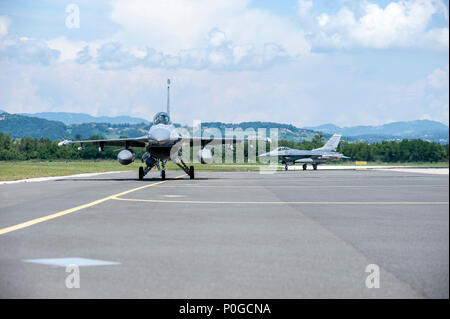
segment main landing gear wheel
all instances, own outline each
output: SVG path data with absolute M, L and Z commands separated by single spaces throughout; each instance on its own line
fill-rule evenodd
M 305 164 L 303 164 L 303 170 L 307 170 L 307 165 Z
M 313 164 L 313 169 L 316 170 L 317 170 L 317 164 Z
M 162 171 L 161 172 L 161 179 L 164 180 L 166 179 L 166 175 L 164 170 Z
M 289 170 L 288 169 L 288 165 L 286 163 L 285 165 L 285 171 Z
M 189 175 L 190 179 L 194 179 L 194 166 L 192 166 L 188 167 L 180 157 L 179 160 L 180 161 L 175 161 L 175 164 L 179 167 L 188 175 Z
M 140 167 L 139 168 L 139 180 L 143 180 L 144 176 L 144 170 L 142 166 Z

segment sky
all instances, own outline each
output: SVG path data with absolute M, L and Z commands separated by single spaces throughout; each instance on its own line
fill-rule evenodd
M 238 123 L 244 121 L 268 121 L 292 124 L 300 127 L 332 123 L 342 126 L 365 125 L 378 125 L 390 122 L 426 119 L 449 123 L 449 3 L 441 0 L 362 1 L 346 0 L 290 0 L 280 1 L 258 0 L 116 0 L 106 1 L 0 0 L 0 109 L 13 113 L 60 112 L 80 112 L 98 116 L 130 115 L 151 120 L 154 114 L 166 108 L 166 79 L 171 78 L 171 117 L 174 122 L 190 125 L 194 120 Z

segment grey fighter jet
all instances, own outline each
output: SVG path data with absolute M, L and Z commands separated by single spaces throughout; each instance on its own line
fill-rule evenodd
M 314 170 L 316 170 L 318 164 L 325 163 L 329 161 L 343 159 L 349 159 L 349 157 L 343 155 L 335 151 L 342 136 L 338 134 L 334 134 L 327 142 L 323 147 L 311 150 L 304 150 L 292 149 L 288 147 L 279 147 L 267 153 L 259 155 L 259 157 L 278 157 L 281 163 L 285 165 L 285 170 L 288 170 L 288 165 L 294 165 L 297 163 L 303 163 L 303 170 L 307 170 L 307 164 L 312 164 Z
M 99 146 L 99 151 L 103 151 L 105 146 L 120 146 L 124 148 L 118 154 L 118 160 L 120 164 L 125 165 L 132 163 L 135 159 L 135 155 L 132 147 L 145 147 L 146 151 L 142 156 L 141 161 L 146 164 L 146 167 L 139 167 L 139 177 L 140 181 L 155 165 L 161 173 L 161 179 L 166 179 L 166 165 L 167 161 L 171 160 L 177 164 L 184 172 L 190 176 L 190 179 L 194 179 L 194 166 L 188 167 L 182 159 L 181 154 L 182 146 L 187 144 L 200 147 L 197 157 L 202 164 L 206 164 L 212 160 L 212 154 L 208 146 L 218 144 L 232 144 L 235 142 L 242 142 L 247 139 L 231 138 L 221 138 L 199 137 L 183 136 L 171 122 L 170 117 L 170 102 L 169 98 L 170 90 L 170 79 L 167 82 L 167 112 L 159 112 L 154 116 L 153 123 L 148 132 L 145 136 L 134 138 L 104 139 L 94 140 L 81 140 L 77 141 L 65 140 L 58 143 L 58 146 L 65 146 L 71 144 L 81 144 L 78 150 L 82 151 L 85 144 L 91 143 Z

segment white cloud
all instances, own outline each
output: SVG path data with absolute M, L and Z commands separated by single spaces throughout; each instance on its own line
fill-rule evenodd
M 212 30 L 211 30 L 209 34 L 209 43 L 213 46 L 217 47 L 223 45 L 226 40 L 226 36 L 225 33 L 216 28 Z
M 113 10 L 110 14 L 112 20 L 122 26 L 123 30 L 119 36 L 119 40 L 127 40 L 141 45 L 144 44 L 162 51 L 168 54 L 173 54 L 181 50 L 191 49 L 198 46 L 207 36 L 208 32 L 216 27 L 225 17 L 236 14 L 245 9 L 248 1 L 234 0 L 220 0 L 216 1 L 200 0 L 194 1 L 178 0 L 156 1 L 135 0 L 129 1 L 119 0 L 111 3 Z
M 319 25 L 320 26 L 322 27 L 329 23 L 330 19 L 330 16 L 328 14 L 324 13 L 323 13 L 317 17 L 317 21 Z
M 128 48 L 120 42 L 107 42 L 98 47 L 94 56 L 89 46 L 85 46 L 74 54 L 77 62 L 81 64 L 92 61 L 95 61 L 100 68 L 105 70 L 124 69 L 129 69 L 138 66 L 142 66 L 152 68 L 161 68 L 174 69 L 178 68 L 189 69 L 208 69 L 225 71 L 259 69 L 267 68 L 272 66 L 292 59 L 282 47 L 276 43 L 266 43 L 260 48 L 256 48 L 251 45 L 237 45 L 232 42 L 227 40 L 225 33 L 218 29 L 214 29 L 209 33 L 209 37 L 204 47 L 182 50 L 174 54 L 166 54 L 153 48 L 138 49 Z
M 49 48 L 56 50 L 60 52 L 59 61 L 71 60 L 75 60 L 79 51 L 88 45 L 88 43 L 84 41 L 71 41 L 64 37 L 59 37 L 54 39 L 46 40 L 46 42 Z
M 172 80 L 172 112 L 174 121 L 191 124 L 193 120 L 235 122 L 247 120 L 273 121 L 293 124 L 299 126 L 314 125 L 332 122 L 341 125 L 383 124 L 389 121 L 414 120 L 428 114 L 431 119 L 448 123 L 448 67 L 438 68 L 421 79 L 398 83 L 388 77 L 379 82 L 369 78 L 362 78 L 344 63 L 352 64 L 350 55 L 346 58 L 324 54 L 313 54 L 301 60 L 293 61 L 257 71 L 217 72 L 206 69 L 201 70 L 182 68 L 167 69 L 161 68 L 148 68 L 140 64 L 131 69 L 118 69 L 102 70 L 90 63 L 80 64 L 70 61 L 53 64 L 51 68 L 39 65 L 1 64 L 0 85 L 1 89 L 0 100 L 3 109 L 14 112 L 62 111 L 88 113 L 94 115 L 131 115 L 150 119 L 156 112 L 165 109 L 165 81 L 169 76 Z
M 447 19 L 448 15 L 445 6 L 441 1 L 418 0 L 391 2 L 384 8 L 376 4 L 365 1 L 360 4 L 360 13 L 343 6 L 334 16 L 323 12 L 316 17 L 317 25 L 311 37 L 314 46 L 328 48 L 365 47 L 379 49 L 417 47 L 440 48 L 448 49 L 448 27 L 428 29 L 432 17 L 437 14 L 441 14 Z
M 426 86 L 425 93 L 426 91 L 426 110 L 423 111 L 428 117 L 435 120 L 439 119 L 448 125 L 449 111 L 449 67 L 448 63 L 445 67 L 436 69 L 427 77 L 425 82 Z
M 448 47 L 448 28 L 437 23 L 430 26 L 431 17 L 438 14 L 445 18 L 445 11 L 437 1 L 401 1 L 382 7 L 366 2 L 356 4 L 361 10 L 349 4 L 333 13 L 321 11 L 309 1 L 298 1 L 306 13 L 300 23 L 264 10 L 249 8 L 248 1 L 226 0 L 211 1 L 201 0 L 187 2 L 182 0 L 150 1 L 137 0 L 124 2 L 120 0 L 113 3 L 112 18 L 123 28 L 118 34 L 96 41 L 70 41 L 65 38 L 42 40 L 28 38 L 16 39 L 7 30 L 0 43 L 0 106 L 12 112 L 62 111 L 83 112 L 95 115 L 114 115 L 127 114 L 150 119 L 155 112 L 165 108 L 165 79 L 173 78 L 173 121 L 187 123 L 193 120 L 237 122 L 243 120 L 277 121 L 299 125 L 311 125 L 333 122 L 339 125 L 376 124 L 398 120 L 412 120 L 425 116 L 448 123 L 448 66 L 436 69 L 434 58 L 442 60 L 442 52 L 426 52 L 427 61 L 423 61 L 414 54 L 415 50 L 401 50 L 402 68 L 398 57 L 356 54 L 345 52 L 348 48 L 363 47 L 382 49 L 396 47 L 411 48 Z M 321 48 L 345 48 L 344 53 L 309 53 L 310 45 L 305 39 L 303 28 L 308 33 L 313 46 Z
M 118 69 L 122 69 L 131 68 L 135 66 L 139 63 L 139 59 L 134 55 L 130 52 L 125 49 L 121 43 L 117 42 L 108 42 L 101 46 L 97 51 L 97 62 L 100 68 L 108 70 Z
M 311 0 L 298 0 L 297 5 L 297 11 L 300 16 L 306 15 L 312 9 L 313 5 L 313 1 Z
M 180 51 L 205 47 L 207 40 L 210 45 L 220 46 L 225 41 L 232 42 L 236 45 L 250 45 L 261 50 L 265 43 L 276 43 L 283 47 L 289 54 L 295 55 L 309 52 L 309 48 L 302 31 L 297 28 L 295 24 L 287 19 L 264 10 L 249 8 L 249 0 L 219 0 L 215 1 L 203 0 L 169 0 L 165 1 L 153 0 L 135 0 L 131 1 L 119 0 L 112 3 L 113 10 L 110 14 L 111 19 L 122 26 L 122 30 L 115 39 L 129 45 L 147 46 L 168 54 L 176 54 Z M 221 33 L 217 33 L 211 38 L 210 30 L 220 30 Z
M 92 57 L 89 52 L 89 46 L 86 45 L 83 49 L 77 52 L 76 62 L 80 64 L 83 64 L 88 62 L 92 60 Z
M 45 41 L 37 39 L 31 39 L 24 37 L 20 38 L 15 41 L 11 41 L 0 50 L 0 59 L 5 59 L 9 61 L 16 62 L 23 64 L 32 64 L 36 63 L 44 65 L 48 65 L 53 62 L 57 61 L 60 55 L 59 51 L 50 48 Z
M 438 88 L 448 88 L 449 84 L 449 65 L 447 64 L 443 69 L 439 68 L 434 70 L 427 78 L 427 82 L 431 87 Z
M 425 38 L 427 42 L 432 44 L 434 43 L 443 48 L 448 48 L 449 46 L 449 28 L 436 28 L 431 30 L 426 33 Z
M 0 39 L 5 36 L 7 35 L 9 27 L 11 23 L 11 19 L 7 16 L 0 16 Z

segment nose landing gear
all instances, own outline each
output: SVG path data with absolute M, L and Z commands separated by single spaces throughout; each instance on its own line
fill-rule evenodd
M 153 163 L 150 163 L 154 165 L 147 166 L 145 169 L 141 166 L 138 172 L 139 180 L 143 180 L 144 176 L 150 171 L 153 166 L 157 166 L 158 170 L 160 170 L 161 177 L 162 181 L 166 179 L 166 166 L 167 160 L 158 160 Z M 175 164 L 179 166 L 190 178 L 190 179 L 194 179 L 195 175 L 194 166 L 187 166 L 182 159 L 177 160 L 179 161 L 175 161 Z M 159 165 L 159 164 L 161 163 L 161 169 Z M 146 163 L 148 162 L 150 161 L 146 161 Z
M 165 161 L 161 161 L 161 167 L 162 165 L 161 174 L 161 179 L 163 180 L 167 179 L 166 178 L 165 166 L 167 161 L 163 160 Z

